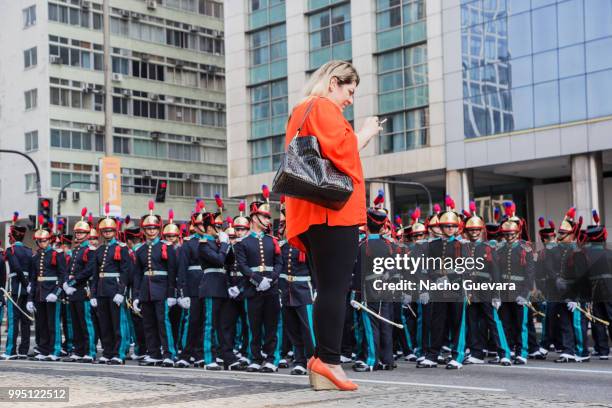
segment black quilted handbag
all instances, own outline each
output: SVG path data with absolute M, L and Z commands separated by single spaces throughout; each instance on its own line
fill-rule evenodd
M 347 202 L 353 191 L 353 183 L 351 178 L 336 168 L 331 161 L 322 157 L 317 137 L 310 135 L 299 136 L 301 129 L 316 99 L 309 104 L 295 135 L 291 141 L 273 181 L 273 192 L 283 194 L 287 196 L 303 199 L 333 210 L 340 210 Z

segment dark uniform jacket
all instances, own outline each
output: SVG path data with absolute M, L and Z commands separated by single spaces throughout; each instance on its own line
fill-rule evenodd
M 117 294 L 126 295 L 131 265 L 131 260 L 127 246 L 113 238 L 109 243 L 99 246 L 96 251 L 95 256 L 96 263 L 92 284 L 92 298 L 103 297 L 108 297 L 112 298 Z
M 507 302 L 515 302 L 518 296 L 528 299 L 529 294 L 533 287 L 535 275 L 535 265 L 532 248 L 526 241 L 518 240 L 512 243 L 504 242 L 497 250 L 497 256 L 500 274 L 502 283 L 514 283 L 516 290 L 507 290 L 502 292 L 502 301 Z
M 62 292 L 61 287 L 66 278 L 66 264 L 62 253 L 59 252 L 49 246 L 46 250 L 40 250 L 35 253 L 32 258 L 33 271 L 34 273 L 31 279 L 31 290 L 28 296 L 28 301 L 46 302 L 46 297 L 51 293 L 55 294 L 58 298 Z
M 427 249 L 427 254 L 430 264 L 428 270 L 428 280 L 432 283 L 436 283 L 440 284 L 445 280 L 452 284 L 459 284 L 459 290 L 446 289 L 433 291 L 429 292 L 433 301 L 451 301 L 460 302 L 465 298 L 466 294 L 462 286 L 463 284 L 464 274 L 455 269 L 444 267 L 450 265 L 450 261 L 445 261 L 449 258 L 456 259 L 465 256 L 464 241 L 453 236 L 449 238 L 434 238 L 428 242 Z M 436 258 L 436 262 L 432 261 Z
M 475 262 L 478 260 L 482 263 L 483 268 L 480 268 L 481 265 L 475 263 L 475 267 L 468 270 L 464 273 L 464 280 L 470 279 L 475 284 L 487 283 L 490 284 L 501 282 L 495 247 L 488 242 L 479 240 L 474 242 L 464 242 L 464 258 L 471 259 Z M 500 291 L 491 289 L 487 290 L 482 288 L 467 292 L 471 302 L 489 302 L 493 299 L 501 299 Z
M 225 266 L 228 276 L 227 275 L 228 283 L 227 282 L 228 288 L 236 286 L 240 290 L 240 294 L 233 300 L 239 301 L 243 300 L 243 296 L 246 285 L 250 285 L 246 278 L 239 270 L 234 248 L 235 244 L 232 244 L 226 258 Z M 240 238 L 236 241 L 239 242 Z
M 18 292 L 21 296 L 27 296 L 27 287 L 34 272 L 34 266 L 32 263 L 32 250 L 21 242 L 15 242 L 12 246 L 8 247 L 4 255 L 4 257 L 8 263 L 10 271 L 8 277 L 10 280 L 10 285 L 8 289 L 12 294 L 13 296 L 17 296 Z M 2 280 L 3 285 L 6 280 Z
M 169 245 L 156 238 L 155 240 L 147 242 L 138 249 L 136 253 L 135 288 L 134 297 L 142 302 L 151 301 L 162 301 L 170 297 L 177 298 L 177 268 L 178 264 L 175 250 Z
M 573 243 L 559 243 L 557 247 L 555 265 L 558 271 L 557 288 L 559 291 L 560 301 L 565 301 L 569 300 L 576 301 L 586 300 L 588 284 L 588 279 L 586 275 L 586 261 L 585 254 L 577 244 Z
M 245 286 L 244 295 L 247 298 L 256 296 L 271 295 L 278 295 L 278 286 L 277 282 L 282 269 L 282 259 L 278 243 L 274 237 L 261 233 L 252 232 L 234 245 L 234 250 L 238 265 L 239 270 L 248 280 L 250 284 Z M 256 291 L 256 288 L 264 277 L 271 279 L 271 288 L 266 291 Z
M 294 307 L 312 304 L 313 300 L 313 292 L 310 273 L 306 260 L 305 254 L 285 241 L 281 241 L 279 244 L 281 248 L 282 262 L 283 267 L 279 277 L 279 287 L 281 291 L 281 301 L 283 306 L 290 306 Z
M 199 239 L 202 237 L 198 234 L 194 234 L 185 239 L 181 248 L 181 256 L 182 260 L 178 272 L 178 276 L 177 278 L 180 283 L 179 286 L 182 287 L 182 297 L 197 297 L 199 293 L 199 289 L 202 279 L 203 271 L 199 251 Z
M 70 301 L 81 301 L 88 300 L 90 296 L 89 280 L 93 275 L 96 267 L 95 258 L 96 253 L 89 246 L 88 240 L 83 242 L 83 243 L 73 250 L 67 268 L 67 282 L 68 286 L 76 288 L 76 292 L 71 295 L 67 296 Z
M 204 234 L 199 241 L 198 250 L 203 271 L 202 278 L 199 287 L 199 298 L 227 298 L 228 294 L 227 277 L 225 267 L 226 258 L 230 249 L 230 243 L 223 243 L 217 244 L 216 239 L 210 235 Z
M 594 243 L 588 243 L 584 245 L 583 250 L 585 254 L 587 265 L 587 273 L 589 284 L 589 301 L 598 302 L 612 302 L 612 253 L 603 242 L 596 242 Z

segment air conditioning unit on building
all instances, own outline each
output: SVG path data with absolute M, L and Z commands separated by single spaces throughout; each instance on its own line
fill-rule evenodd
M 189 173 L 184 173 L 183 175 L 183 179 L 186 181 L 192 181 L 196 179 L 198 175 Z
M 112 76 L 112 81 L 117 82 L 122 82 L 123 80 L 123 75 L 119 73 L 113 73 Z
M 201 30 L 196 26 L 190 26 L 190 32 L 193 33 L 197 33 Z
M 184 67 L 184 61 L 178 60 L 176 60 L 175 63 L 175 67 L 180 68 Z
M 167 103 L 173 103 L 175 102 L 174 97 L 170 96 L 166 96 L 165 101 Z
M 141 56 L 140 55 L 142 61 L 148 61 L 150 59 L 150 55 L 145 53 L 142 53 Z
M 215 37 L 219 38 L 223 38 L 224 34 L 224 32 L 220 30 L 215 30 L 214 34 L 215 36 Z
M 104 133 L 105 129 L 104 125 L 96 125 L 95 128 L 95 132 L 98 133 Z
M 154 0 L 146 0 L 146 4 L 148 9 L 151 10 L 156 10 L 157 6 L 157 2 Z
M 143 176 L 146 178 L 151 178 L 152 176 L 153 175 L 151 170 L 144 170 L 143 172 Z
M 76 201 L 75 202 L 80 200 L 80 192 L 76 191 L 73 191 L 72 196 L 72 201 Z
M 224 104 L 220 103 L 216 103 L 215 106 L 217 110 L 221 110 L 220 111 L 225 109 L 225 108 Z
M 121 9 L 120 14 L 123 19 L 128 19 L 130 16 L 130 11 L 126 10 L 122 10 Z
M 139 13 L 135 12 L 132 11 L 130 14 L 132 19 L 137 20 L 138 20 L 142 17 L 141 16 Z
M 121 93 L 124 97 L 131 97 L 132 95 L 132 90 L 128 89 L 123 89 L 122 88 Z
M 87 131 L 90 132 L 95 132 L 96 128 L 96 125 L 94 124 L 88 124 L 86 127 Z
M 159 140 L 161 136 L 161 133 L 156 131 L 152 131 L 154 132 L 150 132 L 150 136 L 152 140 Z
M 51 64 L 62 65 L 63 63 L 63 61 L 61 57 L 53 55 L 51 55 L 50 58 L 50 62 Z
M 158 94 L 150 93 L 149 94 L 149 98 L 152 100 L 159 100 L 159 96 Z
M 81 0 L 80 4 L 82 9 L 89 9 L 91 6 L 91 1 L 83 0 Z
M 176 118 L 178 119 L 182 119 L 183 117 L 183 112 L 181 111 L 177 111 L 175 114 Z
M 91 93 L 95 91 L 95 84 L 91 83 L 87 83 L 89 84 L 84 84 L 83 89 L 82 87 L 82 92 L 87 93 Z

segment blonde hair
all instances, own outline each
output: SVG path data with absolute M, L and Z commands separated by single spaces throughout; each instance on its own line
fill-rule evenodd
M 339 85 L 349 84 L 355 82 L 357 86 L 361 80 L 354 66 L 349 62 L 338 60 L 333 60 L 328 62 L 316 70 L 311 76 L 303 90 L 304 97 L 315 96 L 323 96 L 327 95 L 332 78 L 336 78 Z

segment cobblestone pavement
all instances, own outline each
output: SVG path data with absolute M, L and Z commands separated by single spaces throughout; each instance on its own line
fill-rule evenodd
M 0 403 L 0 407 L 61 407 L 173 407 L 192 406 L 233 408 L 246 407 L 375 407 L 434 406 L 438 407 L 481 406 L 501 408 L 513 406 L 546 407 L 586 406 L 593 407 L 612 406 L 612 364 L 597 361 L 587 365 L 558 366 L 550 362 L 531 364 L 527 367 L 467 367 L 459 371 L 449 372 L 443 369 L 416 370 L 412 364 L 401 363 L 398 370 L 365 374 L 349 373 L 361 385 L 358 392 L 313 391 L 309 389 L 307 377 L 295 377 L 282 370 L 280 374 L 256 374 L 206 371 L 198 369 L 146 368 L 130 364 L 123 366 L 105 366 L 46 362 L 12 361 L 0 363 L 0 386 L 58 386 L 69 387 L 69 402 L 13 403 Z

